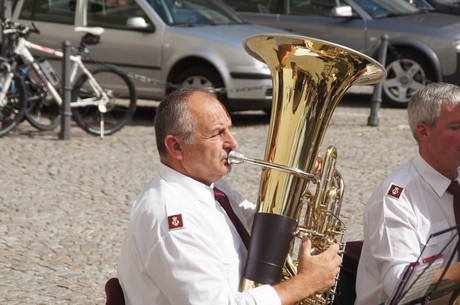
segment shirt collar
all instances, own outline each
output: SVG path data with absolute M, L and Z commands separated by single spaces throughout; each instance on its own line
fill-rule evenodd
M 162 163 L 159 164 L 158 171 L 160 176 L 171 185 L 175 185 L 174 187 L 178 189 L 182 189 L 191 196 L 206 204 L 210 206 L 215 206 L 215 203 L 213 189 L 213 185 L 209 186 L 202 183 L 175 170 Z
M 417 169 L 426 182 L 427 182 L 438 195 L 440 197 L 445 193 L 447 189 L 451 182 L 452 181 L 441 174 L 428 164 L 422 157 L 418 151 L 416 155 L 413 159 L 414 164 Z M 457 177 L 459 181 L 460 177 Z

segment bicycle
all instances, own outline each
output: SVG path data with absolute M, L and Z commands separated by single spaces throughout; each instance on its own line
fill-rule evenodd
M 87 45 L 98 43 L 103 32 L 103 28 L 76 27 L 74 31 L 83 33 L 78 49 L 73 47 L 74 53 L 70 56 L 71 66 L 69 79 L 72 86 L 72 91 L 70 104 L 73 118 L 77 125 L 89 134 L 101 136 L 113 134 L 125 126 L 132 118 L 136 110 L 137 96 L 134 83 L 126 72 L 115 66 L 97 63 L 92 68 L 87 68 L 83 62 L 83 58 L 89 58 L 89 51 Z M 40 33 L 33 23 L 30 27 L 7 20 L 4 23 L 3 33 L 12 37 L 13 58 L 22 63 L 18 68 L 29 94 L 25 116 L 32 125 L 41 130 L 51 130 L 57 127 L 60 121 L 60 111 L 63 100 L 60 93 L 62 88 L 60 79 L 48 61 L 47 56 L 62 58 L 64 55 L 62 51 L 36 44 L 27 40 L 28 35 L 32 33 Z M 48 55 L 37 59 L 32 55 L 31 50 L 36 50 Z
M 16 72 L 16 62 L 11 62 L 6 58 L 1 57 L 0 60 L 0 137 L 7 134 L 22 121 L 25 115 L 27 103 L 27 92 L 24 83 L 21 78 Z

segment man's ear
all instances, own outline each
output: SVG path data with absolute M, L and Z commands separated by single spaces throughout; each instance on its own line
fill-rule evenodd
M 182 144 L 175 136 L 171 135 L 167 135 L 165 138 L 165 145 L 172 159 L 182 159 L 183 155 Z
M 424 123 L 418 123 L 416 126 L 417 136 L 420 142 L 425 142 L 430 140 L 430 131 L 428 126 Z

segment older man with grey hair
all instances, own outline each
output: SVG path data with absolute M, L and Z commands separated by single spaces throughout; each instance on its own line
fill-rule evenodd
M 418 145 L 418 153 L 409 161 L 391 174 L 378 186 L 368 202 L 364 212 L 363 224 L 364 242 L 358 269 L 356 288 L 357 297 L 355 305 L 382 304 L 390 299 L 407 265 L 420 259 L 424 259 L 443 254 L 445 266 L 450 256 L 454 255 L 454 262 L 459 261 L 454 247 L 458 239 L 456 229 L 437 238 L 428 240 L 431 234 L 456 226 L 453 199 L 454 195 L 450 185 L 458 185 L 460 160 L 460 87 L 445 83 L 431 83 L 413 95 L 408 106 L 408 119 L 411 131 Z M 444 278 L 460 282 L 460 266 L 456 262 L 447 271 Z M 440 278 L 442 269 L 433 277 L 433 282 Z M 449 239 L 454 239 L 445 249 Z
M 318 255 L 310 255 L 311 243 L 308 238 L 303 238 L 297 274 L 289 279 L 273 285 L 263 285 L 242 291 L 239 288 L 248 251 L 248 239 L 255 211 L 255 205 L 246 200 L 223 179 L 231 167 L 228 161 L 228 152 L 237 149 L 238 144 L 231 131 L 232 121 L 224 106 L 212 95 L 204 90 L 189 88 L 181 88 L 168 95 L 160 104 L 156 112 L 155 127 L 157 143 L 161 164 L 151 180 L 137 198 L 132 209 L 131 218 L 119 260 L 118 274 L 127 304 L 184 305 L 188 304 L 211 305 L 231 304 L 236 305 L 287 305 L 294 304 L 307 297 L 326 290 L 333 285 L 342 260 L 338 253 L 338 244 L 331 245 L 329 249 Z

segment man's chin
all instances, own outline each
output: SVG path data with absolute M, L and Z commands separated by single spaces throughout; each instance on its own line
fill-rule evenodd
M 227 169 L 226 173 L 223 175 L 225 176 L 230 174 L 232 170 L 232 166 L 228 164 L 225 164 L 225 166 Z

